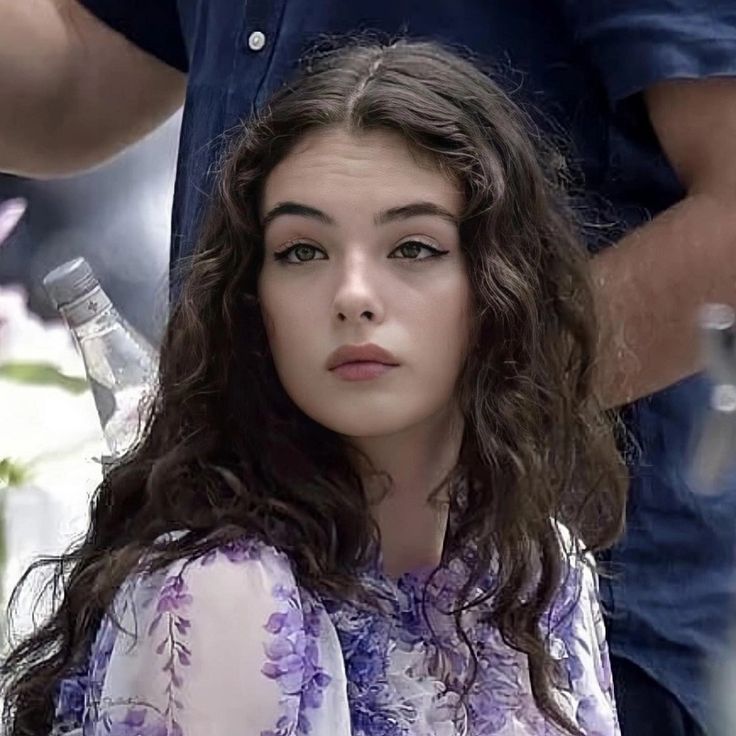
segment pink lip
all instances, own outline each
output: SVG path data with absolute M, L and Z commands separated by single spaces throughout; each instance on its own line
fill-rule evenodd
M 340 347 L 329 356 L 326 366 L 328 370 L 333 370 L 346 363 L 367 362 L 384 364 L 387 366 L 394 366 L 398 365 L 398 361 L 391 353 L 377 345 L 370 343 L 359 345 L 345 345 Z
M 397 366 L 371 361 L 357 361 L 344 363 L 332 369 L 332 373 L 344 380 L 353 381 L 361 381 L 374 379 L 386 373 Z

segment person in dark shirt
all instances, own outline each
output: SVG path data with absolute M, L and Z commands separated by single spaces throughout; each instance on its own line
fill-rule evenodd
M 641 451 L 633 460 L 627 536 L 609 557 L 617 576 L 603 583 L 622 732 L 635 736 L 702 733 L 707 726 L 709 708 L 704 663 L 722 655 L 725 631 L 732 608 L 736 538 L 736 476 L 724 478 L 720 494 L 706 499 L 687 484 L 687 448 L 707 402 L 709 385 L 703 374 L 694 314 L 705 301 L 736 303 L 736 208 L 736 7 L 731 0 L 641 0 L 635 4 L 611 0 L 465 0 L 461 5 L 444 0 L 264 1 L 153 0 L 135 5 L 118 0 L 66 2 L 2 0 L 3 29 L 0 33 L 0 95 L 13 103 L 0 109 L 0 169 L 30 176 L 66 173 L 106 159 L 154 127 L 185 101 L 174 206 L 171 259 L 173 299 L 190 253 L 224 133 L 257 108 L 287 76 L 308 47 L 325 35 L 371 29 L 467 47 L 494 66 L 500 82 L 504 77 L 546 135 L 571 141 L 566 163 L 582 173 L 581 209 L 587 221 L 599 310 L 608 330 L 600 348 L 600 390 L 610 407 L 622 406 Z

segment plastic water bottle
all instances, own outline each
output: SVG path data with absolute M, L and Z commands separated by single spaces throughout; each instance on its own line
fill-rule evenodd
M 142 398 L 149 393 L 156 375 L 157 356 L 151 345 L 120 315 L 103 289 L 86 260 L 78 258 L 60 265 L 43 278 L 45 288 L 67 324 L 81 353 L 110 455 L 102 458 L 103 472 L 120 456 L 127 451 L 135 440 L 139 429 L 139 407 Z

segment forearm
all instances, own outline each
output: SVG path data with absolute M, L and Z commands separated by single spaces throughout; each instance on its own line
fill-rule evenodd
M 64 3 L 50 0 L 0 0 L 0 170 L 16 173 L 32 162 L 35 151 L 42 145 L 47 146 L 53 127 L 53 111 L 59 107 L 54 101 L 65 91 L 67 95 L 71 91 L 64 82 L 68 65 L 65 51 Z
M 692 194 L 593 259 L 592 265 L 598 312 L 601 323 L 601 338 L 597 362 L 597 388 L 605 405 L 611 407 L 621 405 L 664 388 L 702 368 L 697 318 L 699 307 L 708 302 L 721 302 L 736 305 L 736 209 L 734 198 L 702 192 Z
M 176 111 L 183 101 L 186 82 L 185 75 L 143 51 L 100 21 L 75 0 L 0 0 L 0 170 L 22 175 L 47 177 L 74 173 L 103 162 L 150 132 Z

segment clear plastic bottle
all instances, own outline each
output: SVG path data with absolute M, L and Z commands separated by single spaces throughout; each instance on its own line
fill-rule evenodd
M 111 454 L 102 458 L 103 469 L 126 451 L 136 438 L 139 427 L 139 404 L 144 395 L 149 393 L 156 376 L 157 356 L 153 348 L 117 311 L 108 296 L 101 287 L 90 266 L 82 257 L 63 264 L 47 274 L 42 282 L 73 335 L 82 356 L 96 405 L 105 440 Z

